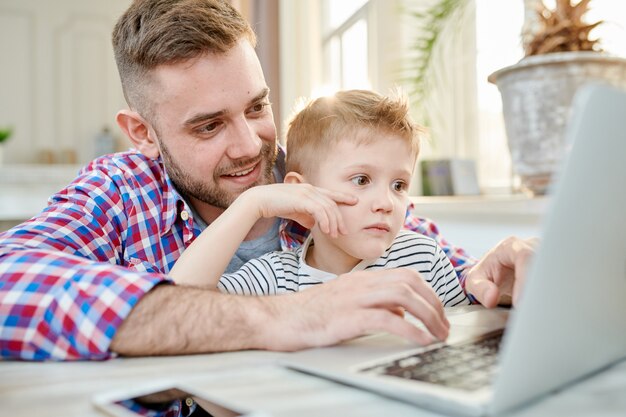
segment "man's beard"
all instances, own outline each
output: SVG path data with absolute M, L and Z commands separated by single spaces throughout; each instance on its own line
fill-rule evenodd
M 186 197 L 192 197 L 207 204 L 218 208 L 225 209 L 244 191 L 255 186 L 260 185 L 269 184 L 273 182 L 273 170 L 276 160 L 278 152 L 276 142 L 272 143 L 264 142 L 258 156 L 250 159 L 234 161 L 230 166 L 222 168 L 218 167 L 214 170 L 213 175 L 212 182 L 208 184 L 204 182 L 196 180 L 183 169 L 172 157 L 163 141 L 159 141 L 162 160 L 166 170 L 171 180 L 179 192 Z M 236 171 L 239 168 L 253 165 L 265 161 L 264 171 L 256 182 L 237 191 L 228 191 L 218 186 L 220 177 L 224 173 Z

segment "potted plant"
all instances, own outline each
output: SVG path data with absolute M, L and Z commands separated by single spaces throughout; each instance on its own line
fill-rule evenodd
M 6 142 L 12 134 L 13 131 L 11 127 L 7 127 L 5 128 L 0 128 L 0 165 L 2 165 L 3 161 L 3 150 L 4 142 Z
M 615 57 L 602 52 L 596 39 L 590 39 L 590 31 L 603 22 L 584 23 L 584 17 L 589 8 L 590 0 L 557 0 L 555 9 L 549 9 L 541 1 L 537 10 L 538 25 L 535 32 L 528 35 L 525 41 L 525 57 L 516 64 L 499 70 L 489 76 L 489 81 L 497 85 L 502 96 L 505 125 L 515 173 L 519 175 L 524 189 L 534 194 L 545 194 L 552 176 L 558 168 L 566 149 L 564 133 L 573 97 L 580 86 L 590 82 L 603 82 L 620 87 L 626 87 L 626 59 Z

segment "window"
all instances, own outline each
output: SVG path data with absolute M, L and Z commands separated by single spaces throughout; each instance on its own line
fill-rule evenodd
M 323 4 L 322 21 L 322 45 L 324 68 L 324 87 L 331 90 L 360 88 L 365 89 L 371 88 L 369 73 L 369 45 L 368 38 L 369 28 L 368 24 L 369 2 L 365 0 L 345 0 L 339 1 L 325 0 Z
M 495 70 L 514 64 L 522 58 L 523 54 L 520 35 L 524 19 L 524 6 L 522 0 L 511 1 L 491 0 L 476 0 L 476 75 L 478 118 L 478 175 L 482 188 L 488 191 L 503 189 L 508 191 L 512 184 L 512 169 L 502 114 L 502 104 L 500 94 L 496 86 L 488 83 L 487 78 Z

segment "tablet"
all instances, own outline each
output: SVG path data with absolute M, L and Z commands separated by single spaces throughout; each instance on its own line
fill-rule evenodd
M 227 402 L 217 399 L 179 383 L 163 381 L 133 389 L 121 390 L 100 394 L 93 397 L 93 404 L 99 410 L 112 417 L 136 417 L 140 416 L 161 417 L 270 417 L 270 414 L 235 407 Z

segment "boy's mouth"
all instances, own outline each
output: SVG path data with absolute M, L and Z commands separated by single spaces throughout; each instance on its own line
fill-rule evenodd
M 384 223 L 376 223 L 363 228 L 367 231 L 369 231 L 377 233 L 386 233 L 390 231 L 390 227 L 388 224 Z

